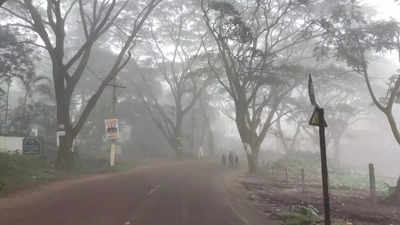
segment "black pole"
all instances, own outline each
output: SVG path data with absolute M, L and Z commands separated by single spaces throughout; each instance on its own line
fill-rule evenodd
M 319 129 L 320 143 L 321 163 L 322 179 L 323 189 L 324 207 L 324 211 L 325 225 L 331 225 L 330 210 L 329 188 L 328 177 L 327 159 L 326 154 L 325 130 L 325 126 L 320 124 Z M 320 110 L 320 114 L 321 118 L 324 118 L 324 112 L 322 108 L 318 110 Z

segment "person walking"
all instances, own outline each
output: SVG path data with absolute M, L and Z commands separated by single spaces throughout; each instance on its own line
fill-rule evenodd
M 237 154 L 235 154 L 235 168 L 238 168 L 239 166 L 239 158 Z
M 225 168 L 226 164 L 226 158 L 225 154 L 222 154 L 222 164 Z
M 234 157 L 232 152 L 230 151 L 228 157 L 229 161 L 229 165 L 232 169 L 234 166 Z

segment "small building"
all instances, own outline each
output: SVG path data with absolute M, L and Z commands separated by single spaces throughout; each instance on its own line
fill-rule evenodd
M 7 153 L 22 153 L 23 145 L 23 141 L 24 137 L 16 137 L 0 136 L 0 152 Z

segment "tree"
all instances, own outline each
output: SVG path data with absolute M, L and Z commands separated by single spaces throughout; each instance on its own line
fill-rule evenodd
M 5 82 L 7 86 L 7 90 L 1 90 L 1 92 L 6 93 L 5 106 L 5 116 L 4 120 L 6 124 L 8 121 L 9 101 L 9 97 L 10 87 L 13 81 L 17 80 L 17 79 L 21 81 L 25 78 L 32 77 L 30 78 L 36 77 L 34 63 L 34 51 L 32 47 L 23 42 L 17 39 L 23 34 L 19 34 L 17 30 L 10 29 L 10 28 L 5 26 L 1 26 L 0 29 L 0 82 Z
M 43 43 L 43 45 L 32 43 L 38 46 L 45 49 L 49 54 L 52 64 L 52 76 L 54 83 L 57 111 L 57 121 L 59 125 L 65 128 L 66 135 L 60 138 L 60 145 L 58 150 L 57 167 L 61 169 L 68 169 L 73 167 L 73 154 L 71 151 L 72 144 L 74 139 L 78 134 L 103 91 L 108 83 L 113 80 L 118 73 L 122 70 L 129 61 L 131 57 L 131 51 L 137 38 L 137 35 L 150 13 L 158 4 L 161 0 L 152 0 L 139 2 L 137 6 L 141 6 L 132 19 L 132 23 L 128 29 L 121 31 L 117 28 L 114 28 L 123 33 L 121 36 L 125 37 L 120 46 L 115 46 L 119 51 L 116 57 L 113 65 L 106 74 L 101 83 L 91 96 L 88 102 L 83 108 L 81 115 L 73 122 L 70 115 L 71 100 L 74 91 L 82 76 L 87 66 L 92 50 L 95 45 L 105 33 L 113 31 L 114 25 L 131 1 L 118 2 L 115 0 L 107 1 L 93 0 L 88 2 L 82 0 L 72 1 L 50 0 L 43 2 L 34 2 L 31 0 L 16 0 L 14 8 L 2 8 L 22 22 L 17 25 L 31 30 L 38 35 Z M 82 32 L 85 39 L 79 48 L 70 52 L 66 51 L 69 50 L 66 28 L 71 19 L 72 13 L 76 13 L 79 19 L 79 23 L 82 27 Z
M 316 53 L 321 56 L 331 56 L 332 51 L 336 59 L 346 62 L 347 66 L 363 76 L 368 91 L 373 103 L 385 116 L 390 126 L 394 138 L 400 145 L 400 132 L 394 114 L 394 105 L 399 103 L 400 91 L 400 75 L 397 74 L 390 77 L 386 95 L 381 98 L 378 98 L 373 88 L 370 78 L 369 64 L 372 60 L 368 57 L 374 53 L 380 53 L 393 50 L 397 51 L 400 58 L 400 26 L 398 22 L 393 20 L 385 21 L 369 21 L 358 1 L 351 1 L 341 0 L 335 2 L 332 8 L 330 17 L 320 19 L 320 25 L 326 30 L 319 45 L 316 49 Z M 400 201 L 400 178 L 397 183 L 397 188 L 394 194 L 394 198 Z
M 212 94 L 207 93 L 203 93 L 199 100 L 198 109 L 200 112 L 202 119 L 200 123 L 202 123 L 200 125 L 204 126 L 203 130 L 204 134 L 205 135 L 201 137 L 201 142 L 202 144 L 205 136 L 207 141 L 207 146 L 208 152 L 210 155 L 214 155 L 216 151 L 215 146 L 215 136 L 214 131 L 211 124 L 213 119 L 212 117 L 215 112 L 214 113 L 214 108 L 210 103 L 212 96 L 209 96 Z
M 163 16 L 154 22 L 150 32 L 151 40 L 151 48 L 156 50 L 150 53 L 155 63 L 155 71 L 161 74 L 162 80 L 166 85 L 168 89 L 168 94 L 173 98 L 172 102 L 160 103 L 159 99 L 152 93 L 148 92 L 151 90 L 150 85 L 145 76 L 142 76 L 147 92 L 141 91 L 142 99 L 155 124 L 160 130 L 172 149 L 174 149 L 178 157 L 182 157 L 184 150 L 184 136 L 183 125 L 185 118 L 196 103 L 200 96 L 207 86 L 209 80 L 206 62 L 202 56 L 202 47 L 203 35 L 197 29 L 197 25 L 188 26 L 189 23 L 196 24 L 196 22 L 193 18 L 196 11 L 192 6 L 184 1 L 177 1 L 173 2 L 167 2 L 158 10 L 157 15 Z M 137 87 L 139 91 L 144 88 Z M 172 47 L 172 52 L 167 49 Z M 186 7 L 181 7 L 183 3 Z
M 216 59 L 220 58 L 223 70 L 214 73 L 220 83 L 228 93 L 235 106 L 235 122 L 248 159 L 249 171 L 253 173 L 257 171 L 258 155 L 261 146 L 276 117 L 280 104 L 286 96 L 290 95 L 291 91 L 299 84 L 300 78 L 304 77 L 305 72 L 303 68 L 290 60 L 295 53 L 291 50 L 296 46 L 313 38 L 314 24 L 308 1 L 279 1 L 275 0 L 261 1 L 235 1 L 231 3 L 220 1 L 207 1 L 208 5 L 202 0 L 201 4 L 205 23 L 217 46 L 218 51 L 213 53 Z
M 345 68 L 336 65 L 331 62 L 325 63 L 318 62 L 320 68 L 316 69 L 312 72 L 315 79 L 315 86 L 319 93 L 318 98 L 321 105 L 326 109 L 325 116 L 329 126 L 326 133 L 327 137 L 326 143 L 329 147 L 330 143 L 333 148 L 332 153 L 335 167 L 340 167 L 340 147 L 341 141 L 346 131 L 352 124 L 358 120 L 360 115 L 365 111 L 365 106 L 369 104 L 365 100 L 366 93 L 361 91 L 363 80 L 355 73 Z M 280 125 L 280 120 L 277 121 L 277 136 L 282 142 L 286 152 L 291 153 L 295 146 L 299 146 L 296 142 L 300 135 L 305 134 L 315 141 L 318 146 L 318 134 L 314 132 L 315 130 L 310 127 L 308 123 L 312 112 L 309 106 L 309 100 L 306 83 L 295 90 L 294 96 L 287 99 L 283 105 L 288 109 L 286 115 L 282 117 L 286 125 L 294 125 L 295 132 L 292 137 L 288 137 L 285 131 Z

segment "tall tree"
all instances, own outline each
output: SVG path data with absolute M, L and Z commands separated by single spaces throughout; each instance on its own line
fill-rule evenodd
M 362 88 L 363 80 L 355 73 L 339 66 L 335 65 L 330 62 L 326 64 L 319 62 L 320 68 L 314 70 L 313 73 L 315 80 L 315 86 L 319 93 L 318 98 L 320 103 L 326 110 L 325 116 L 329 126 L 327 133 L 327 145 L 332 144 L 333 149 L 332 152 L 335 166 L 340 166 L 340 145 L 343 137 L 346 131 L 352 124 L 358 120 L 368 104 L 365 99 L 367 93 L 360 91 Z M 289 108 L 287 115 L 284 116 L 285 125 L 291 125 L 296 130 L 292 137 L 288 137 L 287 132 L 279 126 L 281 121 L 277 121 L 277 136 L 282 142 L 288 153 L 295 149 L 297 138 L 302 135 L 305 134 L 314 140 L 318 140 L 317 135 L 312 128 L 308 125 L 309 117 L 312 112 L 308 104 L 309 100 L 306 84 L 295 89 L 295 95 L 283 103 L 284 107 Z
M 299 84 L 299 74 L 303 77 L 305 72 L 301 67 L 290 61 L 294 47 L 313 38 L 314 25 L 307 1 L 273 0 L 255 1 L 234 1 L 230 3 L 223 1 L 208 1 L 202 0 L 201 5 L 204 16 L 204 20 L 217 46 L 217 58 L 221 58 L 223 71 L 215 71 L 216 77 L 228 93 L 235 106 L 235 122 L 248 159 L 249 172 L 257 172 L 258 154 L 261 146 L 276 117 L 276 113 L 282 100 Z
M 150 54 L 154 60 L 156 71 L 161 74 L 162 80 L 166 85 L 168 95 L 172 98 L 172 102 L 162 104 L 158 98 L 153 94 L 148 92 L 151 88 L 143 75 L 144 84 L 147 84 L 147 96 L 144 91 L 141 98 L 145 104 L 157 127 L 159 128 L 172 149 L 174 149 L 178 157 L 182 156 L 184 149 L 183 143 L 184 136 L 183 125 L 185 118 L 196 103 L 202 93 L 207 86 L 209 80 L 207 68 L 207 62 L 202 55 L 202 43 L 204 34 L 199 31 L 199 21 L 195 20 L 196 10 L 190 2 L 184 1 L 166 1 L 157 11 L 158 17 L 154 17 L 150 36 L 151 42 L 149 43 L 152 47 L 148 49 L 154 49 Z
M 57 167 L 61 169 L 68 169 L 73 167 L 73 154 L 71 150 L 73 140 L 78 134 L 105 88 L 125 66 L 131 58 L 131 51 L 137 38 L 138 33 L 149 15 L 161 0 L 151 0 L 132 3 L 131 1 L 119 1 L 113 0 L 109 1 L 93 0 L 89 1 L 77 0 L 66 1 L 56 0 L 39 1 L 25 0 L 15 0 L 12 8 L 2 8 L 22 22 L 17 25 L 31 30 L 39 36 L 43 45 L 35 43 L 34 44 L 45 49 L 49 54 L 52 64 L 52 76 L 54 83 L 57 111 L 57 123 L 65 128 L 66 135 L 60 138 L 60 145 L 58 150 Z M 92 95 L 76 121 L 72 121 L 70 113 L 71 101 L 75 88 L 81 79 L 87 66 L 94 45 L 108 32 L 117 32 L 121 32 L 124 39 L 120 45 L 115 47 L 119 49 L 113 65 L 106 74 L 101 83 Z M 84 38 L 80 47 L 71 51 L 68 45 L 68 34 L 65 29 L 70 21 L 78 19 Z M 125 11 L 130 2 L 140 8 L 134 15 L 128 29 L 121 31 L 113 25 Z M 78 18 L 72 18 L 71 15 L 78 15 Z
M 400 133 L 394 113 L 394 106 L 400 102 L 400 75 L 396 74 L 390 77 L 386 95 L 381 98 L 377 97 L 370 79 L 370 72 L 369 65 L 372 60 L 370 56 L 376 53 L 380 53 L 393 50 L 397 51 L 400 58 L 400 24 L 396 21 L 392 20 L 386 21 L 370 21 L 364 11 L 359 1 L 343 0 L 338 0 L 330 3 L 330 11 L 328 15 L 320 19 L 319 23 L 325 30 L 323 37 L 316 49 L 316 53 L 320 56 L 333 56 L 340 60 L 345 62 L 352 69 L 363 76 L 369 94 L 374 104 L 385 116 L 390 126 L 394 138 L 400 145 Z M 400 178 L 397 183 L 397 188 L 394 197 L 400 202 Z
M 33 48 L 22 41 L 18 38 L 23 34 L 19 34 L 17 30 L 5 26 L 1 26 L 0 29 L 0 82 L 5 83 L 7 87 L 5 91 L 1 92 L 6 92 L 5 107 L 5 113 L 4 120 L 6 124 L 8 121 L 9 101 L 10 89 L 12 84 L 16 79 L 21 81 L 26 78 L 31 77 L 31 78 L 36 77 L 34 63 L 34 52 Z

